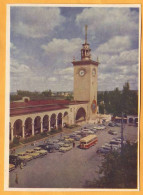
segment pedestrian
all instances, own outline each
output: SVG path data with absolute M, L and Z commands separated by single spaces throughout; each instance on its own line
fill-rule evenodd
M 110 147 L 111 147 L 111 151 L 112 149 L 112 143 Z
M 15 183 L 18 184 L 18 174 L 16 173 Z
M 73 149 L 75 146 L 75 142 L 73 142 Z
M 20 169 L 23 169 L 23 162 L 21 162 L 20 165 Z

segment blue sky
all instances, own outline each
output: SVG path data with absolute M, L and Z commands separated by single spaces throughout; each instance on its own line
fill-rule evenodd
M 98 56 L 100 63 L 98 71 L 98 90 L 112 90 L 117 87 L 121 89 L 125 82 L 129 81 L 131 89 L 138 89 L 138 50 L 139 28 L 139 12 L 138 8 L 120 7 L 121 8 L 111 7 L 36 7 L 12 6 L 10 9 L 10 82 L 11 93 L 18 90 L 41 91 L 49 89 L 53 91 L 66 91 L 73 90 L 73 69 L 72 62 L 74 56 L 76 60 L 80 60 L 80 50 L 84 41 L 84 27 L 86 23 L 88 26 L 88 42 L 92 50 L 92 59 L 96 60 Z

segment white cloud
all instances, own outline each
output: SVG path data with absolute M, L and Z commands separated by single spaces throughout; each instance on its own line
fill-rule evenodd
M 24 74 L 30 71 L 30 69 L 27 65 L 23 64 L 19 64 L 15 59 L 11 59 L 11 67 L 10 71 L 13 73 L 20 73 Z
M 53 55 L 53 54 L 57 55 L 61 54 L 59 55 L 69 55 L 71 59 L 71 55 L 77 52 L 79 52 L 79 51 L 81 47 L 81 45 L 83 42 L 80 38 L 76 38 L 68 40 L 69 39 L 58 39 L 54 38 L 53 40 L 46 45 L 42 45 L 41 48 L 44 49 L 47 55 Z
M 43 57 L 44 56 L 46 62 L 47 62 L 46 66 L 49 67 L 51 66 L 51 73 L 58 74 L 63 74 L 62 71 L 68 72 L 72 72 L 72 62 L 74 56 L 77 60 L 77 56 L 79 58 L 82 41 L 82 40 L 78 38 L 70 39 L 55 39 L 55 37 L 52 41 L 47 44 L 41 45 L 41 47 L 44 51 Z M 67 68 L 70 67 L 70 69 Z M 66 70 L 61 70 L 64 69 Z M 65 69 L 66 68 L 68 69 Z
M 127 51 L 126 50 L 122 52 L 118 55 L 115 55 L 110 58 L 107 63 L 114 65 L 114 66 L 117 65 L 123 66 L 128 65 L 128 67 L 132 67 L 131 66 L 138 63 L 138 51 L 136 48 L 135 50 L 131 50 Z
M 69 68 L 60 69 L 56 71 L 55 70 L 55 74 L 62 75 L 68 75 L 66 74 L 70 75 L 73 74 L 73 67 L 67 67 Z
M 23 8 L 21 7 L 16 9 L 15 12 L 15 19 L 13 23 L 12 24 L 12 30 L 13 32 L 27 37 L 38 38 L 48 36 L 54 29 L 62 24 L 65 20 L 65 19 L 60 13 L 60 9 L 55 7 L 56 8 L 49 8 L 31 7 Z
M 115 36 L 105 43 L 100 45 L 97 49 L 96 52 L 100 54 L 104 53 L 107 54 L 116 54 L 126 50 L 130 49 L 131 45 L 131 41 L 129 37 L 127 36 Z
M 114 36 L 127 36 L 125 35 L 131 36 L 134 38 L 138 37 L 137 36 L 138 28 L 138 16 L 135 11 L 134 11 L 129 8 L 113 8 L 109 7 L 111 8 L 85 8 L 81 13 L 77 15 L 76 20 L 77 25 L 83 27 L 86 23 L 88 26 L 88 32 L 89 38 L 92 37 L 98 42 L 103 43 Z
M 10 48 L 15 50 L 16 48 L 16 46 L 11 42 L 10 44 Z
M 55 77 L 52 77 L 48 78 L 48 81 L 52 81 L 53 82 L 57 81 L 57 78 Z

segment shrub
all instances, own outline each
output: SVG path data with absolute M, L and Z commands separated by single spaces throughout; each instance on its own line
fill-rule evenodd
M 20 138 L 18 137 L 14 137 L 13 141 L 13 145 L 14 144 L 18 145 L 19 143 Z

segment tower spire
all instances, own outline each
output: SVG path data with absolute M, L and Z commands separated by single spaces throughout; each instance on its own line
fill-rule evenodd
M 87 27 L 89 26 L 85 25 L 85 44 L 87 44 Z

